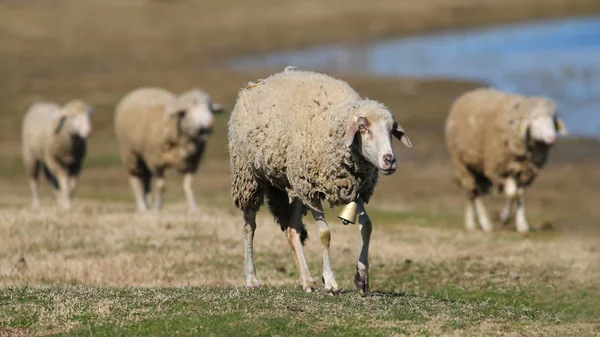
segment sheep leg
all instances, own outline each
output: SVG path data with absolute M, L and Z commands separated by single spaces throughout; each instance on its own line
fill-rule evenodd
M 30 178 L 29 180 L 29 184 L 32 195 L 32 207 L 35 208 L 41 207 L 40 206 L 39 185 L 39 182 L 37 178 Z
M 471 231 L 476 230 L 476 222 L 473 198 L 469 198 L 466 203 L 465 210 L 465 226 L 467 230 Z
M 39 185 L 39 178 L 40 166 L 40 162 L 28 156 L 24 156 L 25 160 L 24 160 L 27 173 L 29 177 L 29 185 L 32 195 L 32 207 L 37 208 L 40 206 Z
M 516 214 L 516 227 L 518 232 L 527 232 L 531 229 L 525 215 L 525 211 L 524 190 L 520 188 L 517 193 L 516 202 L 517 207 Z
M 67 210 L 71 208 L 69 193 L 69 180 L 67 171 L 52 157 L 46 157 L 46 166 L 45 168 L 47 177 L 52 180 L 55 188 L 55 192 L 59 207 L 63 209 Z
M 330 253 L 330 244 L 331 234 L 330 229 L 326 221 L 324 212 L 320 200 L 316 206 L 317 211 L 311 209 L 311 213 L 317 224 L 317 228 L 321 244 L 323 256 L 323 275 L 324 291 L 331 295 L 339 293 L 339 289 L 332 268 Z
M 68 180 L 69 196 L 72 198 L 74 194 L 74 193 L 77 183 L 78 180 L 77 177 L 72 176 L 68 178 Z
M 188 205 L 189 210 L 192 212 L 196 212 L 197 210 L 197 205 L 195 199 L 195 197 L 193 191 L 192 186 L 194 175 L 193 173 L 189 172 L 188 172 L 184 174 L 183 181 L 183 188 L 186 198 Z
M 304 230 L 304 226 L 302 222 L 303 210 L 303 204 L 298 200 L 294 200 L 293 211 L 289 226 L 287 228 L 287 233 L 288 241 L 292 249 L 293 249 L 296 263 L 300 272 L 303 288 L 307 292 L 315 292 L 317 289 L 316 283 L 312 277 L 308 268 L 306 260 L 304 255 L 301 234 Z
M 163 194 L 164 194 L 166 187 L 166 182 L 163 174 L 161 173 L 157 175 L 155 183 L 154 202 L 154 206 L 157 210 L 161 209 L 162 205 Z
M 506 179 L 504 185 L 504 191 L 506 196 L 506 200 L 505 205 L 503 209 L 500 214 L 500 218 L 501 222 L 505 224 L 509 221 L 512 214 L 512 206 L 515 200 L 517 191 L 517 185 L 515 179 L 511 177 Z
M 358 215 L 359 229 L 361 233 L 362 243 L 361 251 L 359 257 L 357 264 L 357 273 L 356 271 L 354 282 L 359 291 L 361 296 L 366 296 L 369 291 L 369 279 L 368 275 L 369 267 L 368 257 L 370 240 L 372 229 L 372 223 L 370 218 L 367 213 L 362 199 L 357 199 L 358 209 Z
M 512 213 L 512 207 L 515 200 L 515 198 L 510 197 L 506 197 L 505 205 L 504 206 L 500 214 L 500 219 L 503 224 L 507 224 L 510 220 Z
M 473 201 L 479 222 L 479 223 L 481 227 L 484 231 L 489 232 L 493 231 L 493 227 L 490 220 L 489 219 L 487 212 L 483 203 L 482 196 L 478 194 L 474 196 Z
M 67 210 L 71 208 L 70 195 L 69 180 L 68 175 L 64 172 L 59 171 L 56 176 L 58 183 L 59 187 L 58 192 L 58 198 L 59 206 L 64 209 Z
M 129 180 L 130 185 L 133 191 L 136 202 L 137 210 L 142 213 L 148 209 L 145 197 L 145 193 L 144 182 L 141 177 L 134 175 L 130 175 Z
M 244 218 L 245 222 L 243 231 L 244 237 L 245 266 L 244 273 L 245 274 L 246 286 L 248 288 L 260 288 L 260 284 L 258 280 L 256 275 L 256 271 L 253 254 L 253 243 L 254 235 L 256 228 L 256 211 L 244 211 Z

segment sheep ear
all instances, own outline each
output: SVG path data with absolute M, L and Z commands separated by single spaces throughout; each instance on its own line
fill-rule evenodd
M 568 131 L 564 123 L 560 118 L 556 118 L 555 124 L 556 128 L 557 131 L 559 135 L 563 136 L 568 134 Z
M 167 112 L 168 116 L 177 118 L 181 117 L 185 114 L 186 110 L 179 105 L 181 104 L 175 103 L 170 103 L 172 104 L 168 104 L 164 107 Z
M 347 123 L 347 124 L 344 136 L 344 141 L 346 146 L 349 147 L 351 146 L 354 140 L 355 135 L 358 129 L 358 119 L 355 117 L 350 117 Z
M 213 113 L 222 113 L 225 109 L 226 108 L 222 105 L 217 103 L 211 103 L 210 108 Z
M 412 143 L 406 134 L 406 133 L 402 127 L 396 122 L 395 121 L 394 126 L 394 127 L 392 131 L 393 136 L 402 142 L 407 148 L 411 148 L 413 147 Z

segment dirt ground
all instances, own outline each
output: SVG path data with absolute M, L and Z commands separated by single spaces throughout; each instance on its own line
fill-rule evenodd
M 162 213 L 136 214 L 125 173 L 121 167 L 112 127 L 113 108 L 121 97 L 139 85 L 158 85 L 177 92 L 200 86 L 231 110 L 238 90 L 249 81 L 268 76 L 273 70 L 237 72 L 219 66 L 227 57 L 334 42 L 356 42 L 374 38 L 531 19 L 600 13 L 599 0 L 523 0 L 332 1 L 242 1 L 236 0 L 174 1 L 8 1 L 0 2 L 0 216 L 0 286 L 73 284 L 126 286 L 243 285 L 242 217 L 231 205 L 226 130 L 227 114 L 217 116 L 216 129 L 194 185 L 202 211 L 194 215 L 186 214 L 179 176 L 169 175 L 165 209 Z M 562 139 L 552 152 L 549 163 L 527 195 L 529 220 L 537 230 L 527 236 L 518 235 L 513 228 L 502 228 L 491 234 L 465 232 L 462 226 L 463 194 L 451 181 L 449 159 L 443 140 L 443 120 L 452 101 L 461 93 L 479 84 L 442 80 L 382 78 L 345 74 L 332 74 L 347 80 L 361 95 L 384 102 L 402 124 L 416 147 L 410 151 L 396 144 L 399 167 L 395 175 L 383 177 L 368 208 L 375 223 L 372 245 L 372 288 L 416 292 L 450 284 L 476 291 L 492 280 L 502 289 L 546 284 L 563 293 L 588 290 L 600 280 L 600 143 L 592 139 Z M 19 154 L 20 122 L 29 103 L 40 98 L 64 102 L 73 97 L 84 98 L 98 109 L 88 155 L 72 212 L 56 211 L 49 188 L 43 188 L 42 209 L 31 211 L 29 193 Z M 257 265 L 260 281 L 270 285 L 297 284 L 297 275 L 285 237 L 263 211 L 256 238 Z M 333 264 L 341 287 L 353 290 L 351 275 L 361 239 L 356 226 L 345 227 L 331 214 Z M 319 246 L 310 238 L 306 249 L 313 277 L 321 271 Z M 502 198 L 491 198 L 486 202 L 490 210 L 499 210 Z M 308 219 L 309 233 L 317 235 L 312 220 Z

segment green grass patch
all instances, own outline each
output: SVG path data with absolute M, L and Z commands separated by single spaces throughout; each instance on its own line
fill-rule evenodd
M 559 325 L 585 319 L 529 305 L 523 292 L 508 293 L 492 292 L 483 293 L 460 290 L 435 291 L 426 295 L 393 291 L 373 292 L 371 296 L 362 299 L 355 291 L 347 291 L 338 296 L 331 297 L 321 294 L 306 294 L 296 287 L 269 287 L 253 291 L 235 287 L 130 288 L 105 288 L 76 286 L 72 287 L 7 288 L 0 291 L 0 329 L 27 329 L 35 333 L 56 332 L 75 336 L 156 335 L 284 335 L 382 336 L 413 333 L 420 335 L 447 333 L 477 328 L 482 322 L 492 320 L 506 332 L 517 331 L 528 324 Z

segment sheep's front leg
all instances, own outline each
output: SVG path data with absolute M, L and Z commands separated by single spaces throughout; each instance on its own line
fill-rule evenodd
M 32 195 L 32 207 L 37 208 L 40 206 L 39 182 L 37 178 L 30 178 L 29 180 L 29 184 Z
M 144 186 L 144 182 L 141 177 L 134 175 L 130 175 L 129 180 L 130 185 L 133 191 L 136 202 L 137 211 L 142 212 L 147 211 L 148 206 L 147 206 Z
M 58 202 L 60 207 L 66 210 L 68 210 L 71 208 L 69 182 L 67 174 L 63 172 L 57 172 L 57 179 L 59 187 L 58 194 Z
M 368 275 L 369 267 L 368 257 L 370 240 L 372 229 L 372 223 L 370 218 L 367 213 L 362 199 L 357 199 L 358 209 L 358 215 L 359 229 L 361 233 L 362 245 L 357 265 L 357 271 L 355 275 L 355 285 L 359 291 L 361 296 L 366 296 L 369 291 L 369 279 Z
M 193 191 L 192 186 L 194 175 L 194 173 L 190 172 L 188 172 L 184 174 L 183 181 L 183 188 L 184 192 L 188 205 L 189 210 L 192 212 L 196 212 L 197 210 L 197 205 L 195 199 L 195 197 Z
M 330 248 L 331 234 L 330 229 L 326 221 L 320 200 L 317 205 L 318 212 L 311 209 L 312 215 L 317 224 L 317 228 L 322 248 L 323 258 L 323 275 L 324 291 L 329 294 L 336 294 L 340 292 L 332 269 L 330 254 Z
M 244 270 L 246 286 L 248 288 L 260 288 L 260 284 L 257 278 L 255 265 L 253 255 L 253 243 L 254 235 L 256 228 L 256 211 L 244 211 L 244 220 L 245 222 L 243 231 L 244 237 L 245 266 Z
M 531 229 L 525 215 L 525 210 L 524 191 L 521 187 L 517 190 L 516 203 L 517 207 L 516 214 L 516 227 L 518 232 L 527 232 Z
M 303 288 L 307 292 L 315 292 L 317 289 L 316 283 L 310 274 L 304 254 L 303 249 L 303 245 L 301 233 L 306 230 L 302 221 L 303 211 L 303 205 L 299 200 L 295 200 L 293 206 L 293 211 L 290 223 L 287 229 L 287 235 L 289 243 L 294 252 L 295 259 L 299 270 Z
M 465 226 L 467 230 L 471 231 L 476 229 L 476 222 L 474 206 L 473 199 L 469 198 L 466 203 L 465 208 Z
M 479 223 L 481 227 L 484 231 L 489 232 L 493 231 L 493 226 L 490 220 L 489 219 L 487 212 L 483 203 L 482 196 L 478 194 L 474 196 L 473 201 L 479 222 Z
M 78 180 L 78 178 L 74 176 L 70 176 L 68 179 L 68 184 L 69 194 L 70 198 L 72 198 L 74 194 Z
M 504 184 L 504 191 L 506 196 L 506 200 L 505 205 L 503 209 L 500 214 L 500 218 L 501 222 L 505 224 L 509 222 L 512 214 L 512 206 L 515 200 L 516 195 L 517 191 L 517 185 L 515 179 L 511 177 L 512 178 L 507 178 Z
M 163 200 L 163 196 L 166 189 L 166 181 L 163 172 L 159 172 L 156 176 L 155 184 L 154 201 L 154 208 L 158 210 L 160 210 L 162 206 Z
M 46 166 L 47 174 L 56 182 L 55 187 L 55 192 L 58 204 L 60 208 L 67 210 L 71 208 L 71 205 L 69 195 L 69 187 L 68 174 L 66 170 L 61 166 L 59 162 L 52 157 L 48 156 L 46 159 Z
M 69 210 L 71 207 L 70 197 L 69 178 L 65 170 L 59 168 L 59 169 L 55 170 L 56 178 L 58 185 L 57 196 L 58 204 L 62 209 Z

